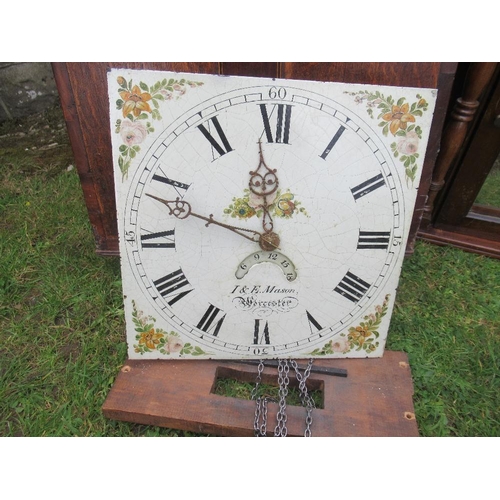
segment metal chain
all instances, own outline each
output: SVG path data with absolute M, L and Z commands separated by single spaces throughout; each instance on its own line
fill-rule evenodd
M 295 371 L 296 377 L 299 384 L 299 388 L 301 400 L 303 405 L 306 409 L 305 429 L 304 436 L 307 437 L 312 437 L 311 425 L 312 427 L 312 413 L 315 406 L 314 400 L 308 392 L 306 383 L 311 371 L 313 363 L 313 359 L 310 359 L 306 368 L 303 375 L 301 375 L 299 368 L 295 360 L 290 360 L 290 362 Z
M 261 397 L 257 397 L 258 392 L 259 388 L 262 378 L 262 373 L 264 369 L 264 364 L 262 360 L 259 360 L 258 371 L 255 385 L 251 393 L 251 399 L 256 401 L 256 405 L 254 419 L 254 434 L 256 437 L 261 436 L 265 436 L 267 421 L 267 404 L 265 404 Z
M 296 378 L 299 384 L 300 397 L 302 404 L 306 409 L 305 428 L 304 437 L 312 437 L 312 413 L 315 407 L 314 401 L 308 391 L 306 383 L 311 371 L 314 359 L 310 359 L 302 375 L 295 360 L 278 359 L 279 408 L 277 414 L 277 424 L 274 430 L 274 436 L 279 437 L 287 437 L 287 427 L 286 398 L 288 394 L 290 364 L 294 370 Z M 268 401 L 277 402 L 273 398 L 258 396 L 259 389 L 262 379 L 262 375 L 264 368 L 264 363 L 261 359 L 259 362 L 255 385 L 251 393 L 251 399 L 256 401 L 256 406 L 254 418 L 254 434 L 258 437 L 265 437 L 267 432 Z
M 279 394 L 279 409 L 277 415 L 277 424 L 274 431 L 274 436 L 279 437 L 286 437 L 287 433 L 287 429 L 286 424 L 287 420 L 286 407 L 286 398 L 288 394 L 289 378 L 288 376 L 289 370 L 288 360 L 284 359 L 278 359 L 278 372 Z

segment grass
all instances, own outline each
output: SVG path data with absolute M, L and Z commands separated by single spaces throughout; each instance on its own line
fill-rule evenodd
M 485 182 L 482 187 L 479 193 L 475 202 L 479 204 L 487 205 L 493 207 L 500 207 L 500 156 L 496 161 L 487 177 Z
M 74 169 L 68 168 L 73 160 L 59 109 L 54 109 L 44 115 L 0 126 L 0 436 L 184 436 L 190 433 L 109 420 L 102 417 L 101 406 L 126 356 L 126 350 L 118 258 L 97 257 L 78 177 Z M 415 387 L 414 403 L 421 436 L 500 436 L 500 261 L 460 251 L 418 242 L 414 255 L 405 262 L 387 349 L 405 351 L 409 355 Z M 252 388 L 231 384 L 225 389 L 246 398 Z

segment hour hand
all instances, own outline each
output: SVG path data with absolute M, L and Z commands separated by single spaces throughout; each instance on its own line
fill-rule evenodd
M 191 206 L 188 202 L 182 201 L 178 198 L 175 200 L 166 200 L 147 193 L 146 195 L 156 200 L 165 205 L 169 208 L 169 214 L 174 216 L 179 219 L 185 219 L 190 215 L 194 215 L 191 210 Z
M 174 216 L 179 219 L 185 219 L 190 216 L 198 218 L 206 222 L 205 226 L 207 227 L 212 224 L 222 227 L 238 234 L 249 240 L 260 244 L 263 236 L 261 233 L 253 230 L 234 226 L 220 222 L 214 219 L 212 214 L 208 217 L 193 212 L 189 203 L 178 198 L 174 200 L 166 200 L 147 193 L 146 194 L 150 197 L 169 207 L 169 214 Z

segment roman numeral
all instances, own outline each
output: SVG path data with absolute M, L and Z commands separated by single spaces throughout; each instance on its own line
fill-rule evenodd
M 211 333 L 215 338 L 219 332 L 226 315 L 221 310 L 211 304 L 196 327 L 206 333 Z M 216 321 L 217 317 L 222 315 L 222 316 Z
M 306 313 L 310 328 L 311 332 L 312 334 L 313 332 L 313 327 L 318 331 L 323 329 L 323 328 L 315 318 L 306 310 Z
M 386 250 L 389 245 L 390 236 L 391 232 L 360 231 L 358 240 L 357 249 L 382 249 Z
M 141 234 L 141 242 L 142 248 L 175 248 L 175 237 L 174 230 L 165 231 L 152 233 Z M 157 241 L 151 241 L 153 240 L 159 240 Z
M 181 269 L 179 269 L 153 282 L 158 291 L 163 298 L 168 299 L 168 304 L 172 306 L 174 304 L 189 293 L 193 291 L 193 289 L 184 289 L 191 286 L 189 283 Z
M 347 272 L 343 279 L 339 283 L 334 290 L 337 293 L 355 303 L 357 303 L 369 289 L 371 285 L 357 276 L 350 272 Z
M 185 193 L 185 192 L 189 187 L 190 185 L 168 178 L 168 177 L 155 174 L 152 178 L 153 180 L 164 183 L 173 187 L 179 195 L 179 196 L 183 197 Z M 181 193 L 181 189 L 185 191 Z
M 268 113 L 266 104 L 260 104 L 261 112 L 264 126 L 264 130 L 268 143 L 282 143 L 289 144 L 290 128 L 292 105 L 276 104 L 274 105 L 270 115 Z M 276 123 L 276 131 L 274 137 L 271 128 L 270 118 L 275 112 L 277 108 Z
M 368 194 L 377 189 L 385 184 L 382 174 L 379 174 L 351 189 L 352 194 L 355 200 L 356 200 Z
M 215 149 L 220 156 L 221 156 L 233 150 L 232 149 L 222 128 L 216 115 L 206 122 L 209 128 L 208 130 L 203 124 L 198 125 L 198 128 L 209 142 L 214 150 Z M 220 143 L 218 141 L 211 133 L 209 129 L 211 130 L 210 123 L 211 121 L 219 137 Z
M 266 320 L 265 324 L 259 319 L 255 319 L 254 330 L 254 339 L 253 344 L 270 344 L 270 339 L 268 322 Z
M 341 126 L 335 134 L 330 142 L 326 148 L 320 156 L 321 158 L 325 160 L 328 155 L 334 147 L 346 129 L 344 126 Z

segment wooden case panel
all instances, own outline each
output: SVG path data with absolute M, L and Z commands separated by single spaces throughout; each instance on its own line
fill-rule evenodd
M 109 68 L 119 67 L 199 73 L 288 78 L 357 83 L 438 88 L 438 98 L 414 216 L 411 225 L 407 254 L 412 252 L 431 180 L 456 67 L 457 63 L 409 63 L 267 62 L 246 62 L 124 63 L 52 63 L 73 150 L 96 243 L 97 253 L 107 255 L 118 255 L 118 240 L 114 191 L 106 73 Z

